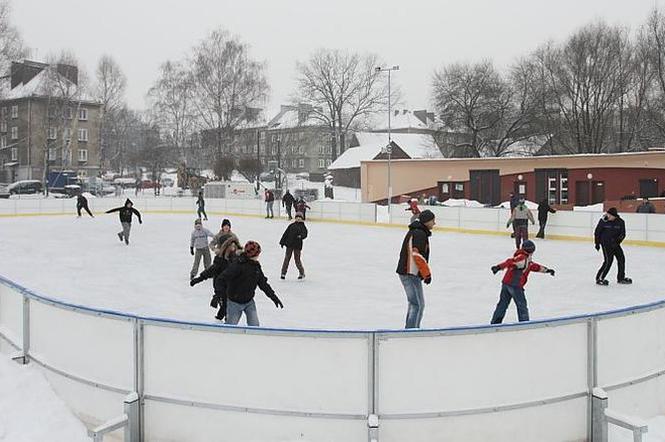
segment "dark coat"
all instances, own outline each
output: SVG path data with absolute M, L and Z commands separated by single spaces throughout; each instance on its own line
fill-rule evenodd
M 305 214 L 307 209 L 311 209 L 311 207 L 307 205 L 307 203 L 301 198 L 295 202 L 295 207 L 296 211 Z
M 282 198 L 282 203 L 284 207 L 290 208 L 295 203 L 295 199 L 291 193 L 287 192 Z
M 88 202 L 86 198 L 81 194 L 77 195 L 77 206 L 83 208 L 88 206 Z
M 265 201 L 266 202 L 273 202 L 275 198 L 273 191 L 267 190 L 264 195 Z
M 549 212 L 550 213 L 554 213 L 557 211 L 551 207 L 547 201 L 543 201 L 539 204 L 538 209 L 538 220 L 542 222 L 543 221 L 547 221 Z
M 607 247 L 614 247 L 620 245 L 625 238 L 626 234 L 625 227 L 625 223 L 622 218 L 618 217 L 613 221 L 609 221 L 604 215 L 598 223 L 594 233 L 595 244 Z
M 430 276 L 431 272 L 427 264 L 430 254 L 429 239 L 431 232 L 425 225 L 418 220 L 416 220 L 409 225 L 409 230 L 405 237 L 401 248 L 396 272 L 401 275 L 419 275 L 422 279 Z
M 132 207 L 127 207 L 128 204 L 132 203 L 130 199 L 127 199 L 124 206 L 111 209 L 104 213 L 108 213 L 119 212 L 120 223 L 131 223 L 133 214 L 137 216 L 139 223 L 142 223 L 141 215 L 139 211 Z
M 655 207 L 652 203 L 648 202 L 642 202 L 637 208 L 636 213 L 656 213 Z
M 308 230 L 303 222 L 292 222 L 287 228 L 284 232 L 282 236 L 279 244 L 288 248 L 292 248 L 298 250 L 302 250 L 303 244 L 303 240 L 307 238 Z
M 211 266 L 201 272 L 199 276 L 204 280 L 213 278 L 213 286 L 215 294 L 223 297 L 225 295 L 224 291 L 225 287 L 223 283 L 222 275 L 231 263 L 237 260 L 236 255 L 230 255 L 228 259 L 221 256 L 216 255 Z
M 260 263 L 249 258 L 245 255 L 241 254 L 237 261 L 231 263 L 222 274 L 223 282 L 223 291 L 226 295 L 228 300 L 241 304 L 245 304 L 253 300 L 257 286 L 274 302 L 279 301 L 274 291 L 268 283 L 266 278 L 262 271 Z

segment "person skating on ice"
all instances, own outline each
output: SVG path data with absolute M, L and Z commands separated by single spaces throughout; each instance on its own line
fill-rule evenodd
M 282 206 L 285 207 L 288 217 L 289 220 L 292 220 L 292 207 L 295 202 L 295 199 L 288 189 L 287 188 L 286 192 L 282 198 Z
M 231 227 L 231 223 L 229 219 L 223 219 L 219 233 L 215 234 L 209 246 L 212 251 L 214 251 L 215 247 L 219 246 L 230 237 L 233 237 L 239 244 L 240 242 L 237 236 L 232 232 Z
M 430 253 L 429 238 L 431 231 L 435 224 L 435 214 L 429 210 L 425 210 L 420 213 L 419 218 L 409 225 L 409 230 L 405 236 L 401 247 L 399 259 L 396 271 L 404 288 L 408 303 L 405 328 L 419 328 L 424 312 L 425 303 L 422 283 L 430 284 L 432 279 L 431 272 L 428 262 Z
M 226 324 L 237 325 L 244 312 L 248 326 L 259 326 L 260 324 L 254 298 L 257 286 L 271 299 L 277 308 L 283 308 L 283 304 L 269 284 L 263 272 L 258 259 L 261 249 L 259 243 L 249 240 L 245 245 L 237 261 L 230 264 L 222 274 L 222 291 L 227 295 Z
M 198 197 L 196 202 L 197 208 L 197 215 L 200 220 L 203 214 L 203 219 L 207 221 L 208 220 L 207 215 L 205 211 L 205 201 L 203 195 L 203 191 L 199 191 L 198 193 Z
M 221 321 L 225 318 L 226 314 L 227 299 L 225 291 L 225 286 L 222 281 L 222 275 L 230 263 L 235 262 L 238 257 L 238 251 L 242 250 L 240 245 L 235 237 L 228 237 L 228 239 L 214 249 L 215 257 L 211 266 L 202 271 L 199 276 L 191 279 L 190 287 L 212 277 L 214 293 L 210 303 L 210 307 L 218 309 L 215 318 Z
M 606 286 L 610 283 L 605 278 L 610 270 L 614 260 L 616 258 L 618 267 L 617 278 L 617 283 L 622 284 L 632 284 L 632 279 L 625 277 L 625 256 L 621 244 L 625 238 L 626 234 L 624 220 L 620 217 L 616 208 L 612 206 L 599 221 L 594 232 L 594 240 L 596 250 L 602 250 L 604 260 L 596 275 L 596 284 Z
M 300 212 L 303 216 L 303 220 L 306 220 L 306 211 L 311 208 L 306 202 L 302 196 L 301 196 L 296 200 L 295 207 L 296 212 Z
M 536 248 L 534 242 L 527 240 L 523 242 L 521 249 L 517 250 L 514 255 L 501 263 L 491 267 L 492 272 L 495 274 L 502 270 L 507 270 L 502 281 L 502 286 L 498 302 L 491 320 L 491 324 L 501 324 L 511 300 L 515 302 L 519 322 L 530 321 L 524 287 L 528 281 L 528 277 L 531 272 L 547 273 L 554 277 L 555 271 L 531 260 Z
M 275 197 L 273 191 L 269 189 L 266 189 L 264 193 L 264 198 L 266 206 L 266 218 L 274 218 L 274 214 L 273 210 Z
M 122 227 L 122 231 L 117 234 L 121 242 L 124 240 L 125 244 L 128 245 L 132 222 L 133 215 L 136 215 L 140 224 L 142 224 L 142 220 L 140 212 L 137 209 L 133 208 L 133 204 L 131 200 L 127 199 L 124 205 L 120 207 L 114 208 L 107 211 L 105 213 L 119 212 L 119 217 Z
M 76 208 L 77 210 L 77 214 L 80 219 L 81 215 L 81 211 L 82 209 L 86 211 L 89 215 L 89 216 L 94 218 L 94 216 L 91 212 L 88 206 L 88 203 L 87 198 L 80 193 L 77 196 L 77 204 Z
M 296 212 L 294 222 L 290 224 L 284 232 L 279 243 L 282 248 L 286 247 L 285 254 L 281 270 L 281 279 L 285 279 L 292 255 L 294 258 L 296 267 L 299 271 L 298 279 L 303 279 L 305 276 L 305 272 L 301 260 L 301 253 L 303 246 L 303 240 L 307 238 L 308 232 L 307 227 L 305 226 L 302 213 Z
M 544 239 L 545 235 L 545 230 L 548 219 L 549 213 L 556 213 L 556 210 L 550 206 L 547 199 L 543 199 L 538 206 L 538 212 L 539 230 L 536 236 L 537 238 Z
M 526 206 L 524 198 L 520 198 L 517 206 L 512 210 L 510 218 L 507 223 L 506 228 L 513 226 L 515 237 L 516 249 L 520 249 L 522 242 L 529 239 L 528 232 L 528 221 L 535 225 L 535 221 L 531 210 Z
M 190 272 L 190 279 L 194 278 L 198 272 L 200 264 L 201 258 L 203 258 L 204 264 L 204 270 L 211 266 L 211 258 L 208 238 L 216 236 L 211 231 L 203 227 L 201 219 L 197 218 L 194 223 L 194 229 L 190 236 L 190 252 L 194 259 L 193 265 Z
M 415 221 L 418 217 L 421 212 L 421 211 L 418 205 L 418 199 L 414 198 L 411 198 L 408 203 L 409 207 L 404 210 L 406 211 L 410 211 L 412 214 L 410 221 L 411 223 Z

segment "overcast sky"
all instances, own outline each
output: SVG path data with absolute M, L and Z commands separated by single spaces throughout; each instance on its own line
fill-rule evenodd
M 212 29 L 224 27 L 251 45 L 251 56 L 268 64 L 267 74 L 272 90 L 269 108 L 273 109 L 286 102 L 294 86 L 295 61 L 306 59 L 317 47 L 342 48 L 379 54 L 389 65 L 397 64 L 401 69 L 393 78 L 402 88 L 404 101 L 411 108 L 430 108 L 429 88 L 432 71 L 446 63 L 492 58 L 501 68 L 549 39 L 560 40 L 584 24 L 599 19 L 636 29 L 644 20 L 657 1 L 651 0 L 381 0 L 234 0 L 12 0 L 14 22 L 33 51 L 32 58 L 42 60 L 50 54 L 68 50 L 76 55 L 91 75 L 101 54 L 111 54 L 120 64 L 128 79 L 127 100 L 132 107 L 145 108 L 144 95 L 157 76 L 158 65 L 167 60 L 181 58 Z

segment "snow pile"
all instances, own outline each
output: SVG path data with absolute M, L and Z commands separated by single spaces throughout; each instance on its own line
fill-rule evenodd
M 482 208 L 486 205 L 475 200 L 461 199 L 455 199 L 451 198 L 441 203 L 445 206 L 452 207 L 469 207 Z
M 34 442 L 39 441 L 62 442 L 89 442 L 86 428 L 56 395 L 44 377 L 34 365 L 22 366 L 12 361 L 5 354 L 0 354 L 0 441 L 15 442 Z
M 591 212 L 597 212 L 601 213 L 604 212 L 604 207 L 603 203 L 599 203 L 597 204 L 585 206 L 575 206 L 573 207 L 573 211 Z
M 83 192 L 82 195 L 87 199 L 93 199 L 97 197 L 89 192 Z
M 538 208 L 538 204 L 534 202 L 527 200 L 526 199 L 525 204 L 528 208 L 532 210 L 536 210 Z M 501 208 L 510 209 L 510 201 L 506 201 L 495 207 Z

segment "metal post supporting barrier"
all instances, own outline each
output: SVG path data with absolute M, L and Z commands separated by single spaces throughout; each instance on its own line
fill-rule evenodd
M 368 442 L 379 442 L 379 417 L 373 413 L 368 416 Z
M 129 419 L 124 431 L 124 442 L 141 442 L 140 407 L 140 401 L 139 396 L 136 392 L 132 392 L 124 399 L 124 413 Z
M 30 340 L 30 299 L 25 295 L 23 295 L 23 313 L 22 336 L 22 340 L 23 364 L 27 364 L 29 362 Z
M 592 398 L 592 435 L 591 442 L 608 442 L 608 428 L 607 421 L 605 417 L 605 411 L 607 407 L 608 399 L 607 394 L 602 388 L 594 388 Z

